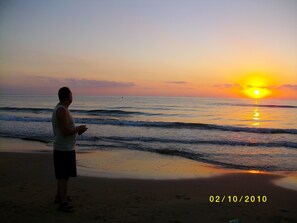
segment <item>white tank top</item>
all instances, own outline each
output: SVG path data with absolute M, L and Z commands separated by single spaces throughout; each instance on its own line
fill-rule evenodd
M 71 128 L 75 128 L 75 123 L 73 118 L 71 114 L 67 108 L 62 105 L 60 105 L 58 104 L 55 108 L 52 114 L 52 125 L 55 139 L 54 142 L 54 150 L 61 151 L 71 151 L 75 149 L 76 140 L 77 134 L 70 135 L 66 136 L 62 134 L 61 130 L 59 129 L 56 112 L 61 107 L 67 110 L 69 115 L 68 114 L 69 120 L 68 119 L 69 126 L 67 127 Z

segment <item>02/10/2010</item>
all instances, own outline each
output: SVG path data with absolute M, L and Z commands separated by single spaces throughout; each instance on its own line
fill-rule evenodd
M 247 203 L 266 203 L 268 199 L 267 200 L 267 196 L 263 195 L 262 196 L 260 195 L 255 196 L 253 195 L 239 195 L 241 196 L 233 195 L 222 195 L 224 196 L 216 195 L 210 195 L 209 198 L 209 202 L 214 203 L 221 203 L 225 202 L 232 203 L 242 203 L 240 202 Z

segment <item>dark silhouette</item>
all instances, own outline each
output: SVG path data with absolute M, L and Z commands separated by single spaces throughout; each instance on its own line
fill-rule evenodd
M 72 205 L 70 205 L 71 197 L 67 196 L 68 184 L 69 177 L 77 177 L 76 164 L 76 158 L 75 147 L 77 134 L 83 134 L 87 129 L 85 125 L 81 125 L 76 127 L 74 120 L 68 108 L 73 100 L 72 93 L 68 87 L 63 87 L 59 89 L 58 95 L 59 97 L 59 102 L 56 106 L 53 112 L 52 117 L 52 123 L 54 135 L 55 137 L 53 154 L 54 162 L 55 175 L 57 180 L 57 193 L 55 199 L 55 203 L 60 203 L 59 210 L 66 212 L 74 212 L 74 209 Z

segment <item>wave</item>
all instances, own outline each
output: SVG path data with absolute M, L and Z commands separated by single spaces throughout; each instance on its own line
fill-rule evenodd
M 46 118 L 42 117 L 34 117 L 20 116 L 8 115 L 4 115 L 0 114 L 0 120 L 3 121 L 9 121 L 26 122 L 51 122 L 51 118 L 50 117 Z
M 91 115 L 108 115 L 125 116 L 136 115 L 153 116 L 157 116 L 162 115 L 164 114 L 154 113 L 139 112 L 135 111 L 128 111 L 113 109 L 108 109 L 110 110 L 104 109 L 98 109 L 96 110 L 71 110 L 71 112 L 76 113 L 83 113 Z
M 46 113 L 54 111 L 52 110 L 54 109 L 44 108 L 28 108 L 22 107 L 24 108 L 16 107 L 0 107 L 0 111 L 17 112 L 24 112 L 41 113 Z
M 217 165 L 226 168 L 236 169 L 247 170 L 255 170 L 269 171 L 285 170 L 287 171 L 294 170 L 296 169 L 283 168 L 281 169 L 277 166 L 269 165 L 246 165 L 240 164 L 230 163 L 214 160 L 210 158 L 205 157 L 201 154 L 193 153 L 190 151 L 173 150 L 169 149 L 160 149 L 158 150 L 151 151 L 149 152 L 154 152 L 160 154 L 177 156 L 193 160 L 209 164 Z M 148 151 L 150 150 L 145 150 Z
M 106 125 L 124 126 L 139 127 L 163 128 L 184 129 L 192 129 L 211 130 L 215 130 L 237 132 L 257 133 L 266 134 L 297 134 L 297 129 L 292 129 L 270 128 L 263 128 L 241 127 L 224 125 L 220 125 L 200 123 L 195 123 L 173 122 L 165 122 L 143 121 L 122 120 L 114 119 L 90 118 L 79 118 L 75 119 L 77 123 L 89 124 Z M 51 118 L 47 117 L 33 117 L 6 115 L 0 115 L 0 120 L 5 121 L 9 121 L 32 122 L 51 122 Z
M 51 138 L 53 137 L 47 136 L 27 136 L 23 134 L 15 134 L 13 135 L 8 133 L 4 133 L 0 132 L 0 137 L 10 138 L 14 139 L 12 138 L 20 139 L 28 141 L 34 141 L 44 143 L 50 143 L 52 142 Z
M 297 106 L 293 105 L 281 105 L 265 104 L 251 104 L 235 103 L 215 103 L 212 105 L 222 105 L 231 106 L 248 107 L 256 107 L 273 108 L 283 108 L 296 109 L 297 107 Z
M 171 143 L 176 144 L 186 144 L 197 145 L 201 144 L 208 145 L 237 146 L 256 147 L 281 147 L 293 149 L 297 149 L 297 143 L 295 142 L 282 141 L 262 142 L 235 141 L 231 140 L 200 140 L 202 139 L 194 140 L 196 139 L 183 140 L 168 138 L 143 137 L 132 137 L 110 136 L 101 137 L 93 136 L 84 136 L 83 141 L 88 142 L 87 144 L 84 144 L 84 146 L 98 146 L 97 142 L 106 142 L 113 143 L 113 145 L 111 144 L 108 146 L 114 146 L 114 143 L 120 143 L 121 145 L 120 147 L 132 145 L 136 143 L 138 144 L 141 143 L 156 143 L 167 144 Z M 52 136 L 45 136 L 47 135 L 31 137 L 33 136 L 27 136 L 20 134 L 15 134 L 14 136 L 1 133 L 0 132 L 0 136 L 7 137 L 11 137 L 20 138 L 26 140 L 30 140 L 43 142 L 47 143 L 51 141 Z M 79 138 L 78 141 L 82 141 Z
M 196 143 L 205 144 L 236 146 L 240 145 L 243 146 L 264 146 L 268 147 L 281 146 L 288 146 L 293 148 L 297 148 L 297 143 L 282 142 L 260 143 L 236 142 L 237 141 L 215 141 L 189 140 L 163 139 L 147 137 L 122 137 L 112 136 L 110 137 L 85 137 L 82 139 L 78 139 L 77 144 L 80 148 L 79 152 L 83 152 L 95 150 L 126 149 L 140 151 L 150 152 L 168 156 L 175 156 L 215 165 L 225 168 L 252 170 L 277 171 L 296 171 L 296 167 L 288 165 L 280 166 L 260 162 L 252 164 L 248 163 L 244 164 L 240 160 L 232 158 L 226 159 L 222 157 L 215 156 L 215 154 L 205 153 L 199 150 L 186 149 L 185 146 L 180 146 L 176 143 Z M 33 136 L 27 137 L 23 135 L 8 136 L 0 133 L 0 136 L 14 138 L 19 138 L 25 140 L 29 140 L 38 141 L 44 143 L 51 143 L 50 137 L 42 136 Z M 159 142 L 163 143 L 162 147 L 153 144 L 143 143 L 144 142 Z M 165 145 L 167 142 L 176 144 L 176 146 Z M 259 154 L 253 155 L 255 159 L 259 159 Z M 261 154 L 264 157 L 271 156 L 268 154 Z M 230 154 L 232 157 L 238 155 L 235 151 L 235 154 Z M 243 159 L 242 154 L 239 159 Z M 246 155 L 250 158 L 251 155 Z M 40 152 L 46 152 L 45 150 Z
M 188 159 L 214 165 L 220 166 L 224 168 L 240 169 L 245 170 L 252 170 L 275 171 L 296 171 L 296 168 L 289 165 L 287 166 L 280 166 L 269 164 L 264 163 L 254 164 L 246 164 L 246 165 L 239 161 L 233 160 L 236 162 L 228 161 L 223 161 L 226 159 L 216 160 L 212 154 L 202 153 L 198 151 L 194 151 L 190 149 L 185 149 L 183 146 L 182 149 L 176 148 L 175 149 L 170 146 L 170 148 L 160 148 L 159 146 L 155 147 L 151 147 L 147 144 L 143 144 L 128 142 L 127 144 L 123 143 L 109 144 L 103 143 L 105 142 L 101 140 L 92 145 L 89 145 L 92 148 L 91 150 L 105 150 L 114 148 L 114 149 L 118 148 L 119 149 L 126 148 L 130 150 L 142 151 L 147 152 L 157 153 L 162 155 L 182 157 Z M 88 145 L 81 144 L 87 149 L 85 150 L 89 150 Z M 107 138 L 104 137 L 100 139 Z M 257 157 L 260 155 L 256 155 Z M 250 155 L 249 156 L 250 159 Z
M 134 144 L 128 143 L 125 148 L 127 148 L 130 150 L 149 152 L 170 156 L 176 156 L 201 162 L 220 166 L 224 168 L 240 169 L 245 170 L 252 170 L 275 171 L 294 171 L 297 169 L 286 167 L 280 167 L 273 165 L 246 165 L 235 163 L 230 163 L 216 160 L 212 159 L 212 155 L 196 152 L 191 150 L 183 149 L 161 148 L 163 149 L 145 146 L 137 144 Z M 90 145 L 90 147 L 97 148 L 94 150 L 106 150 L 106 147 L 111 148 L 118 148 L 122 149 L 124 145 L 108 145 L 100 143 L 98 146 L 98 144 Z M 83 147 L 88 147 L 84 144 Z M 79 144 L 78 144 L 78 145 L 83 146 Z M 85 149 L 89 150 L 88 148 Z M 90 149 L 93 150 L 95 149 Z
M 160 113 L 152 113 L 144 112 L 132 111 L 128 111 L 117 109 L 102 109 L 88 110 L 72 109 L 70 110 L 72 113 L 81 114 L 85 114 L 95 116 L 130 116 L 134 115 L 153 116 L 172 116 L 172 114 L 169 115 Z M 0 111 L 13 112 L 19 112 L 38 113 L 52 113 L 54 109 L 46 108 L 29 108 L 9 107 L 0 107 Z
M 95 137 L 87 138 L 91 141 L 96 141 L 101 140 L 105 141 L 126 142 L 157 142 L 161 143 L 190 144 L 200 144 L 217 145 L 238 146 L 259 147 L 281 147 L 292 148 L 297 149 L 297 143 L 293 142 L 282 141 L 274 142 L 251 142 L 243 141 L 221 140 L 188 140 L 168 139 L 164 138 L 144 137 L 125 137 L 112 136 L 108 137 Z

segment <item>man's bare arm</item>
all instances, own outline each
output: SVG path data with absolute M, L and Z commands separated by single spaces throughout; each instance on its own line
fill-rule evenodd
M 69 128 L 69 115 L 65 108 L 59 108 L 56 113 L 59 127 L 63 135 L 68 136 L 68 135 L 72 135 L 77 133 L 81 134 L 87 130 L 86 126 L 85 125 L 81 125 L 77 127 L 73 128 Z

